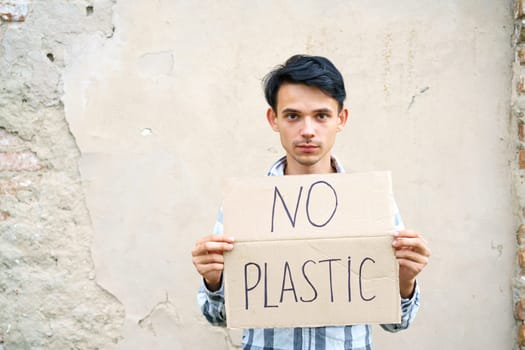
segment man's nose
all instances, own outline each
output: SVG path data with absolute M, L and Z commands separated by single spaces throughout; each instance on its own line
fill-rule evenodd
M 308 139 L 313 138 L 315 134 L 314 127 L 314 122 L 311 117 L 306 117 L 303 119 L 303 123 L 301 131 L 301 136 Z

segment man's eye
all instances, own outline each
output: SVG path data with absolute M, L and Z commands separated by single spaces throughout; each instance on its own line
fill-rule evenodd
M 290 120 L 294 120 L 298 118 L 298 115 L 296 114 L 288 114 L 287 113 L 286 118 Z
M 321 114 L 317 115 L 318 118 L 319 119 L 323 120 L 328 119 L 329 116 L 326 114 Z

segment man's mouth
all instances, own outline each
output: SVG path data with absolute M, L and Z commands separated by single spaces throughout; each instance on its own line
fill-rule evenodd
M 309 153 L 316 151 L 319 147 L 319 145 L 312 143 L 308 143 L 303 142 L 295 144 L 296 150 L 297 148 L 300 152 Z

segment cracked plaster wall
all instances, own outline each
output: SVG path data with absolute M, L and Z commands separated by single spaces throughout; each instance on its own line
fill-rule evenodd
M 259 80 L 275 65 L 296 52 L 328 55 L 344 73 L 349 94 L 350 119 L 348 128 L 339 136 L 336 152 L 350 170 L 393 169 L 395 194 L 406 224 L 425 232 L 434 252 L 432 262 L 420 280 L 423 291 L 423 307 L 411 330 L 394 336 L 375 329 L 376 348 L 406 349 L 511 348 L 514 341 L 511 286 L 515 241 L 512 234 L 515 224 L 511 206 L 508 129 L 512 20 L 511 1 L 391 1 L 269 2 L 130 1 L 30 2 L 25 22 L 0 22 L 0 144 L 2 148 L 0 176 L 1 261 L 0 286 L 0 329 L 5 349 L 115 348 L 120 349 L 231 349 L 239 346 L 240 333 L 208 326 L 197 310 L 195 294 L 200 280 L 191 266 L 190 250 L 197 238 L 211 231 L 220 201 L 220 181 L 225 176 L 262 174 L 281 153 L 279 142 L 264 122 L 265 106 Z

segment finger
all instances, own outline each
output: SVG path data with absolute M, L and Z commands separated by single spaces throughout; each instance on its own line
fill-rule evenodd
M 422 240 L 423 242 L 427 243 L 427 242 L 423 235 L 420 233 L 416 231 L 412 230 L 402 230 L 394 233 L 394 239 L 409 238 L 418 238 Z
M 215 234 L 211 234 L 211 235 L 206 236 L 198 240 L 196 244 L 200 244 L 208 242 L 220 242 L 233 243 L 234 241 L 234 237 L 223 234 L 219 235 Z
M 200 265 L 196 266 L 198 272 L 203 276 L 212 272 L 216 272 L 223 271 L 224 269 L 224 264 L 216 263 L 212 264 L 210 264 Z
M 405 277 L 408 271 L 410 278 L 413 278 L 423 271 L 425 264 L 415 262 L 411 260 L 399 258 L 400 259 L 397 259 L 400 269 L 400 277 L 401 275 L 401 271 L 405 271 L 404 272 Z
M 421 254 L 426 256 L 430 256 L 430 250 L 424 241 L 420 238 L 398 238 L 393 241 L 392 244 L 397 250 L 410 250 L 415 251 Z
M 205 255 L 199 255 L 194 257 L 193 260 L 194 264 L 199 265 L 211 264 L 216 263 L 224 263 L 224 256 L 221 254 L 207 254 Z
M 426 265 L 428 262 L 428 257 L 411 250 L 399 250 L 395 252 L 395 255 L 398 260 L 401 259 L 406 260 L 420 264 Z
M 211 252 L 218 252 L 229 251 L 233 249 L 233 244 L 229 243 L 211 241 L 207 241 L 196 245 L 192 251 L 192 256 L 206 255 L 210 253 Z
M 392 245 L 397 248 L 406 247 L 413 247 L 424 243 L 418 238 L 395 238 L 397 239 L 393 240 Z
M 401 237 L 414 238 L 423 236 L 418 232 L 413 230 L 399 230 L 401 231 L 396 231 L 394 234 L 395 237 Z

